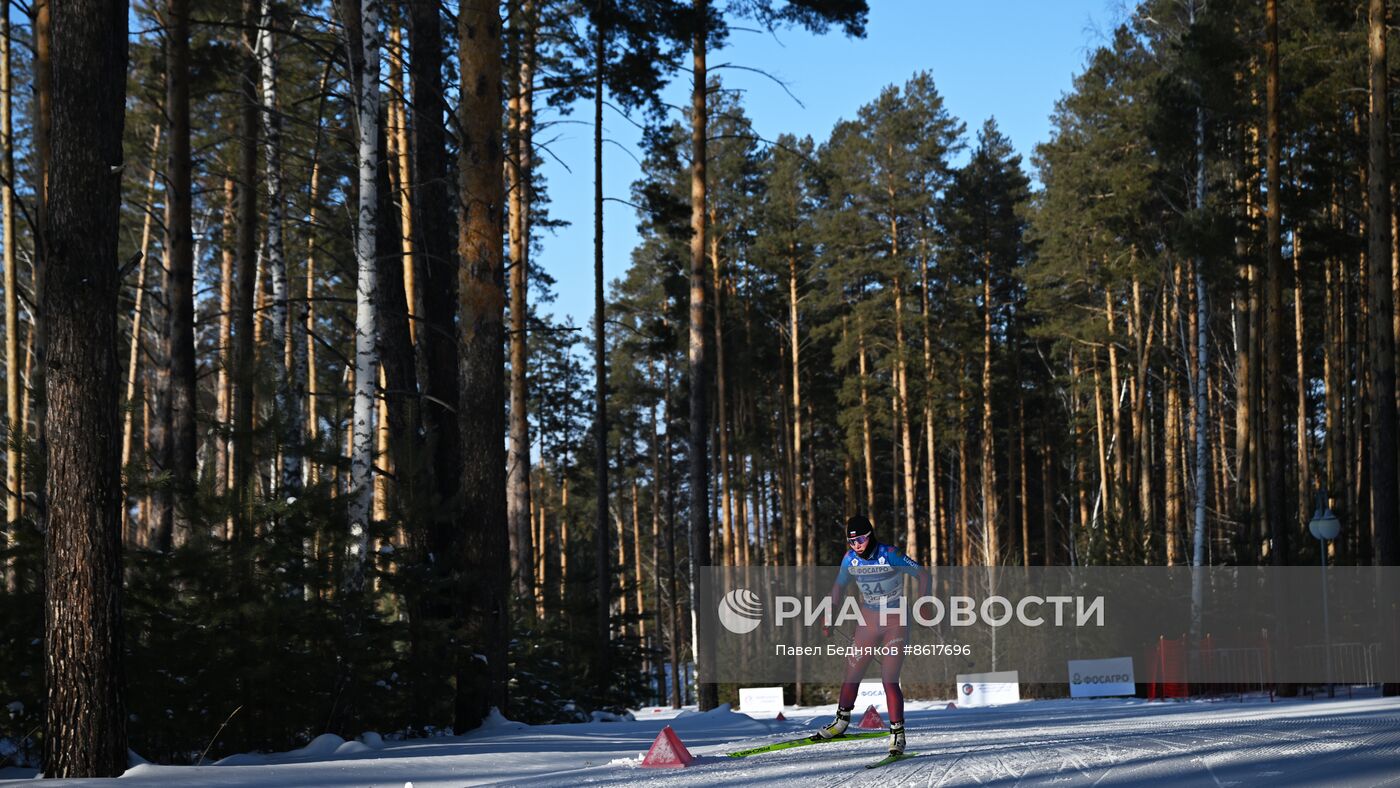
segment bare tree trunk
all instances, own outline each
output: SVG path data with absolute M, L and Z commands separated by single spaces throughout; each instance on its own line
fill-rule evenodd
M 412 204 L 409 194 L 412 177 L 405 90 L 403 81 L 404 57 L 401 29 L 396 19 L 389 26 L 389 76 L 388 149 L 389 171 L 393 192 L 396 196 L 400 228 L 400 252 L 402 259 L 402 285 L 408 312 L 408 328 L 410 340 L 417 356 L 419 324 L 423 314 L 421 289 L 418 285 L 418 259 L 414 251 L 417 236 L 414 230 Z M 415 360 L 415 373 L 419 365 Z
M 903 311 L 903 273 L 895 275 L 892 285 L 894 293 L 896 345 L 895 349 L 896 373 L 896 402 L 900 427 L 899 442 L 901 447 L 902 469 L 901 477 L 904 509 L 905 549 L 908 555 L 915 560 L 920 560 L 919 539 L 915 508 L 916 470 L 913 435 L 910 417 L 907 361 L 905 355 L 904 316 Z M 892 254 L 897 255 L 897 249 L 892 249 Z M 901 265 L 896 256 L 896 265 Z M 891 232 L 896 231 L 892 225 Z
M 123 664 L 122 551 L 118 509 L 121 493 L 118 426 L 117 308 L 121 282 L 117 265 L 123 129 L 126 92 L 128 11 L 125 3 L 70 0 L 53 8 L 52 163 L 47 199 L 50 208 L 40 226 L 47 252 L 39 269 L 39 311 L 45 321 L 47 456 L 45 555 L 45 694 L 44 769 L 49 778 L 116 777 L 124 772 L 128 762 Z
M 423 412 L 424 428 L 431 453 L 436 504 L 422 531 L 423 547 L 416 552 L 425 563 L 430 555 L 437 559 L 429 566 L 435 579 L 443 577 L 459 564 L 456 542 L 463 518 L 461 433 L 459 426 L 459 363 L 456 322 L 458 294 L 458 262 L 452 241 L 455 226 L 452 210 L 455 195 L 450 181 L 445 122 L 447 108 L 443 90 L 442 18 L 435 3 L 409 2 L 411 59 L 410 65 L 413 94 L 412 152 L 416 177 L 412 190 L 417 256 L 422 260 L 425 283 L 423 290 L 425 321 L 421 340 L 425 346 L 426 370 Z M 433 603 L 439 607 L 432 615 L 449 616 L 448 600 L 438 599 Z
M 461 350 L 460 381 L 461 402 L 473 404 L 458 414 L 465 459 L 461 481 L 466 525 L 462 532 L 463 577 L 472 577 L 472 594 L 458 590 L 459 613 L 465 620 L 465 644 L 458 657 L 455 729 L 463 732 L 479 725 L 493 705 L 506 709 L 509 567 L 498 558 L 509 553 L 506 504 L 504 307 L 503 216 L 505 205 L 501 141 L 502 96 L 501 19 L 496 5 L 467 4 L 459 12 L 459 59 L 464 90 L 458 111 L 460 138 L 458 163 L 461 216 L 458 252 L 461 258 L 458 339 Z M 474 657 L 474 652 L 488 657 L 485 663 Z
M 1104 294 L 1105 302 L 1105 315 L 1108 337 L 1107 348 L 1109 387 L 1109 401 L 1111 420 L 1110 450 L 1111 454 L 1111 485 L 1113 504 L 1112 519 L 1122 527 L 1127 508 L 1122 449 L 1124 445 L 1119 391 L 1120 387 L 1114 296 L 1106 289 Z
M 697 573 L 707 563 L 710 550 L 707 502 L 709 487 L 708 434 L 709 430 L 707 401 L 708 369 L 704 343 L 705 302 L 706 177 L 707 91 L 706 67 L 708 0 L 694 0 L 693 73 L 691 119 L 691 227 L 689 360 L 690 370 L 690 433 L 689 450 L 690 492 L 690 540 L 692 633 L 699 605 Z M 710 640 L 693 637 L 699 710 L 708 711 L 718 705 L 716 684 L 712 682 L 714 647 Z
M 609 498 L 607 437 L 608 433 L 607 406 L 607 369 L 605 325 L 606 309 L 604 290 L 602 117 L 603 113 L 605 41 L 606 34 L 601 18 L 595 33 L 594 118 L 594 358 L 595 380 L 594 396 L 595 494 L 595 609 L 594 632 L 597 648 L 594 668 L 595 688 L 601 696 L 611 683 L 609 644 L 611 630 L 609 619 L 611 588 L 610 548 L 607 521 Z M 706 506 L 707 495 L 696 498 L 692 489 L 692 505 Z
M 992 416 L 991 368 L 992 364 L 992 265 L 991 256 L 989 252 L 983 254 L 983 311 L 984 315 L 983 354 L 981 385 L 982 400 L 981 419 L 981 477 L 984 529 L 984 560 L 987 567 L 999 564 L 999 520 L 994 427 Z M 1100 430 L 1101 452 L 1102 448 L 1102 424 Z
M 1306 344 L 1303 304 L 1304 298 L 1301 269 L 1302 232 L 1295 226 L 1292 232 L 1292 263 L 1294 306 L 1294 330 L 1297 384 L 1296 419 L 1298 486 L 1297 512 L 1300 522 L 1308 522 L 1312 497 L 1312 486 L 1307 406 L 1308 377 L 1305 362 Z
M 1266 0 L 1266 117 L 1267 237 L 1265 329 L 1263 352 L 1266 368 L 1265 394 L 1266 469 L 1267 475 L 1265 505 L 1273 564 L 1286 565 L 1290 560 L 1289 537 L 1291 529 L 1284 504 L 1283 390 L 1282 279 L 1280 167 L 1281 143 L 1279 124 L 1279 85 L 1277 0 Z
M 972 566 L 972 545 L 969 536 L 969 501 L 971 492 L 969 474 L 969 441 L 967 417 L 967 396 L 965 374 L 965 359 L 959 357 L 958 372 L 959 378 L 958 401 L 958 434 L 957 445 L 959 469 L 958 474 L 958 525 L 957 529 L 959 553 L 959 566 Z
M 318 245 L 317 240 L 320 186 L 319 131 L 318 126 L 318 144 L 313 158 L 308 194 L 307 247 L 304 284 L 305 302 L 300 318 L 301 330 L 289 329 L 287 354 L 296 358 L 288 365 L 295 370 L 292 374 L 294 385 L 305 380 L 305 389 L 302 395 L 305 399 L 306 426 L 301 436 L 309 447 L 314 447 L 319 439 L 319 388 L 316 361 L 316 294 Z M 307 457 L 305 478 L 308 484 L 315 484 L 320 477 L 316 463 Z
M 150 173 L 147 188 L 138 273 L 131 324 L 131 338 L 129 343 L 123 418 L 123 428 L 121 450 L 121 466 L 124 474 L 131 458 L 138 367 L 143 319 L 147 272 L 149 267 L 147 259 L 154 220 L 154 190 L 159 171 L 157 160 L 161 128 L 157 123 L 153 133 Z M 13 522 L 19 515 L 17 444 L 12 443 L 10 447 L 14 460 L 12 481 L 10 465 L 7 461 L 7 487 L 14 494 L 13 509 L 7 508 L 9 522 Z M 12 272 L 11 237 L 6 242 L 6 280 L 7 310 L 11 295 L 18 295 Z M 120 518 L 124 544 L 131 544 L 133 535 L 129 531 L 129 517 L 124 495 Z M 19 378 L 17 371 L 7 376 L 7 386 L 17 386 Z M 10 369 L 8 342 L 13 333 L 9 331 L 9 317 L 7 312 L 7 370 Z M 18 408 L 19 402 L 16 396 L 9 399 Z
M 859 350 L 859 372 L 862 424 L 863 455 L 864 461 L 866 501 L 866 515 L 873 523 L 877 521 L 875 505 L 874 462 L 872 429 L 870 413 L 868 386 L 867 355 L 863 327 L 858 319 L 857 331 Z
M 4 177 L 0 189 L 0 209 L 3 213 L 3 254 L 5 305 L 6 435 L 6 520 L 7 545 L 13 542 L 16 521 L 21 517 L 20 460 L 24 443 L 24 429 L 20 419 L 22 393 L 18 356 L 19 306 L 15 246 L 14 174 L 12 109 L 11 30 L 9 13 L 0 15 L 0 149 L 0 176 Z M 8 559 L 3 566 L 6 590 L 13 591 L 18 586 L 14 559 Z M 152 197 L 156 167 L 152 152 L 151 184 L 147 188 L 148 217 L 145 236 L 149 238 L 149 207 Z M 158 123 L 154 136 L 158 143 L 160 132 Z M 123 506 L 123 530 L 125 522 L 125 506 Z M 144 273 L 144 251 L 141 264 Z
M 359 23 L 354 30 L 347 24 L 353 56 L 356 93 L 358 203 L 355 240 L 357 280 L 355 318 L 355 389 L 352 421 L 353 427 L 348 508 L 352 541 L 350 588 L 356 591 L 362 588 L 368 549 L 371 508 L 373 502 L 374 398 L 378 362 L 377 341 L 378 320 L 374 292 L 378 283 L 376 253 L 378 169 L 383 165 L 378 154 L 380 43 L 378 0 L 359 0 Z
M 236 541 L 245 547 L 252 538 L 253 449 L 254 367 L 256 307 L 257 231 L 257 149 L 259 105 L 256 86 L 259 78 L 258 64 L 254 55 L 256 22 L 259 18 L 259 4 L 254 0 L 244 0 L 244 23 L 240 43 L 241 58 L 239 131 L 241 142 L 236 176 L 238 192 L 237 240 L 238 316 L 234 332 L 236 338 L 235 359 L 236 399 L 232 439 L 233 473 L 236 509 L 234 533 Z
M 929 503 L 929 537 L 930 543 L 929 566 L 939 566 L 945 559 L 941 547 L 943 524 L 940 513 L 937 479 L 937 458 L 933 390 L 934 377 L 931 333 L 928 264 L 928 256 L 926 252 L 920 258 L 921 286 L 921 306 L 924 373 L 924 411 L 927 464 L 927 488 Z
M 795 247 L 789 247 L 788 254 L 789 357 L 791 365 L 791 396 L 793 451 L 799 457 L 802 451 L 802 436 L 803 428 L 801 415 L 800 334 L 797 256 Z M 793 490 L 795 501 L 794 511 L 795 515 L 793 532 L 800 544 L 805 544 L 806 531 L 810 527 L 805 518 L 805 508 L 802 501 L 807 492 L 800 470 L 800 463 L 794 466 Z M 812 562 L 809 556 L 799 555 L 797 565 L 806 565 Z
M 714 302 L 714 333 L 716 392 L 718 448 L 720 490 L 718 496 L 721 510 L 720 527 L 723 563 L 733 565 L 737 563 L 735 558 L 736 544 L 730 498 L 732 494 L 732 481 L 729 453 L 729 426 L 728 398 L 724 344 L 724 332 L 723 297 L 725 284 L 719 252 L 719 230 L 713 230 L 710 239 Z M 718 225 L 712 208 L 709 219 L 711 224 Z
M 234 179 L 230 176 L 224 176 L 224 208 L 222 220 L 222 240 L 220 246 L 220 268 L 218 345 L 218 367 L 216 381 L 215 481 L 214 489 L 217 494 L 227 494 L 231 488 L 232 443 L 229 437 L 233 407 L 232 377 L 230 373 L 234 366 L 232 338 L 234 303 L 234 249 L 236 242 L 236 191 Z M 232 523 L 231 519 L 224 525 L 231 536 Z
M 272 24 L 272 0 L 263 0 L 262 27 L 259 33 L 258 46 L 261 75 L 263 126 L 266 153 L 265 172 L 268 202 L 267 217 L 267 272 L 271 282 L 272 295 L 268 318 L 271 328 L 270 343 L 275 350 L 267 355 L 273 360 L 273 374 L 276 381 L 276 421 L 284 427 L 278 437 L 281 477 L 272 482 L 288 493 L 296 493 L 301 487 L 301 401 L 295 394 L 285 351 L 290 324 L 288 304 L 289 292 L 283 228 L 285 209 L 281 166 L 282 150 L 281 113 L 277 106 L 277 81 L 278 59 Z
M 510 434 L 508 464 L 508 515 L 515 544 L 512 555 L 519 555 L 520 564 L 515 573 L 516 593 L 523 596 L 534 581 L 529 566 L 529 556 L 537 547 L 525 538 L 530 501 L 530 442 L 528 412 L 528 280 L 530 187 L 532 176 L 532 144 L 528 134 L 530 123 L 526 116 L 533 87 L 535 4 L 533 0 L 525 0 L 520 6 L 517 19 L 520 52 L 517 72 L 514 76 L 517 87 L 510 99 L 511 111 L 507 117 L 511 127 L 507 139 L 512 148 L 505 161 L 510 173 L 510 309 L 511 321 L 510 344 Z
M 33 142 L 35 154 L 35 213 L 39 229 L 47 226 L 49 173 L 52 159 L 51 149 L 53 57 L 51 49 L 53 0 L 34 0 L 30 7 L 34 54 L 32 62 L 34 91 L 33 108 Z M 29 380 L 35 427 L 35 457 L 47 457 L 46 392 L 46 329 L 42 320 L 37 320 L 33 330 L 32 346 L 34 359 L 33 375 Z M 46 510 L 46 469 L 40 463 L 33 481 L 36 500 L 31 504 L 41 520 Z M 41 231 L 35 240 L 31 282 L 37 282 L 47 254 L 47 241 Z M 30 407 L 30 399 L 26 399 L 24 407 Z
M 1375 562 L 1379 565 L 1400 565 L 1400 497 L 1397 493 L 1395 339 L 1392 317 L 1393 301 L 1391 287 L 1389 221 L 1386 199 L 1389 194 L 1387 73 L 1386 68 L 1386 9 L 1384 0 L 1369 0 L 1369 48 L 1370 106 L 1368 195 L 1369 217 L 1368 277 L 1370 294 L 1369 337 L 1371 362 L 1369 379 L 1370 397 L 1368 402 L 1371 425 L 1370 457 L 1371 475 L 1371 513 L 1375 538 Z

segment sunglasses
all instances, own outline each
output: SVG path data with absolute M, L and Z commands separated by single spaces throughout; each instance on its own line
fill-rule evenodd
M 855 546 L 861 546 L 865 544 L 869 541 L 870 537 L 868 534 L 863 536 L 853 537 L 848 538 L 848 543 Z

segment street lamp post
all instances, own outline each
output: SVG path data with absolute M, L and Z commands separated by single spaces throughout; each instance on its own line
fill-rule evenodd
M 1309 530 L 1320 543 L 1320 557 L 1322 569 L 1322 596 L 1324 631 L 1324 642 L 1326 673 L 1329 697 L 1334 697 L 1335 690 L 1332 681 L 1332 660 L 1330 648 L 1330 616 L 1328 606 L 1327 570 L 1327 542 L 1337 537 L 1340 529 L 1340 522 L 1327 504 L 1327 494 L 1323 491 L 1319 491 L 1317 508 L 1309 523 Z

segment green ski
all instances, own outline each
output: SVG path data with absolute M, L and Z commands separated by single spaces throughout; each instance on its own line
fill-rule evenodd
M 898 761 L 914 757 L 918 754 L 917 753 L 904 753 L 897 755 L 890 755 L 880 760 L 865 766 L 866 770 L 876 768 L 894 763 Z
M 845 734 L 832 738 L 822 738 L 816 735 L 807 736 L 800 738 L 729 753 L 729 757 L 739 758 L 757 754 L 816 744 L 876 738 L 889 736 L 886 731 L 872 731 L 852 734 Z

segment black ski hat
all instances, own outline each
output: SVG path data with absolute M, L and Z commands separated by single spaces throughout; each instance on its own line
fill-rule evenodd
M 847 538 L 849 539 L 873 534 L 873 527 L 867 518 L 858 514 L 848 519 L 846 523 Z

